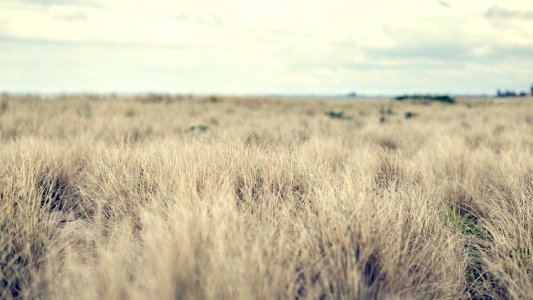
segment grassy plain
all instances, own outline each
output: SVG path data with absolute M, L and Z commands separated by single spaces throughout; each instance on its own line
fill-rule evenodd
M 533 299 L 533 99 L 461 100 L 454 104 L 378 101 L 329 101 L 167 97 L 154 95 L 133 99 L 85 96 L 69 96 L 47 99 L 3 95 L 0 105 L 0 298 L 87 299 L 390 299 L 402 298 L 439 299 L 498 298 Z

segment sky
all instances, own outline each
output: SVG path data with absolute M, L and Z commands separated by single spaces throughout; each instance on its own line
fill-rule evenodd
M 242 95 L 251 94 L 343 94 L 351 92 L 367 95 L 413 93 L 494 94 L 497 88 L 527 91 L 533 82 L 533 1 L 529 0 L 434 0 L 338 0 L 320 1 L 298 0 L 144 0 L 0 0 L 0 91 L 39 93 L 107 93 L 111 92 L 128 93 L 150 92 Z

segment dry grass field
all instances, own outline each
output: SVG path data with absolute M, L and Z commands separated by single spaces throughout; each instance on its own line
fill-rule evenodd
M 169 97 L 153 95 L 133 99 L 68 96 L 43 100 L 38 97 L 2 96 L 0 107 L 0 299 L 396 299 L 533 299 L 533 98 L 497 100 L 460 100 L 455 104 L 373 101 L 328 101 Z

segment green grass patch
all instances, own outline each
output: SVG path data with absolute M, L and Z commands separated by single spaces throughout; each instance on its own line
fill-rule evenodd
M 474 299 L 493 299 L 493 296 L 498 294 L 505 295 L 505 291 L 497 280 L 487 269 L 483 260 L 482 255 L 484 251 L 488 251 L 492 244 L 493 238 L 492 234 L 481 224 L 480 216 L 473 213 L 466 209 L 453 207 L 448 209 L 445 225 L 453 231 L 460 232 L 464 237 L 464 250 L 468 260 L 465 271 L 466 284 L 465 291 Z M 492 287 L 487 290 L 487 283 Z
M 350 120 L 354 119 L 352 117 L 347 115 L 343 112 L 341 111 L 335 112 L 337 111 L 330 111 L 325 113 L 327 116 L 333 119 L 344 120 Z
M 205 133 L 209 128 L 208 126 L 204 125 L 195 125 L 197 126 L 192 126 L 186 131 L 189 133 Z

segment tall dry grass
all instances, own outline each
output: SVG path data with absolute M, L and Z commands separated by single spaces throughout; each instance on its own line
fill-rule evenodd
M 180 98 L 153 95 L 136 99 L 108 99 L 86 96 L 72 96 L 45 100 L 3 95 L 0 123 L 0 298 L 81 299 L 288 299 L 501 298 L 524 299 L 533 297 L 533 100 L 462 101 L 454 105 L 387 102 L 284 101 L 218 98 Z M 414 113 L 406 120 L 406 112 Z

